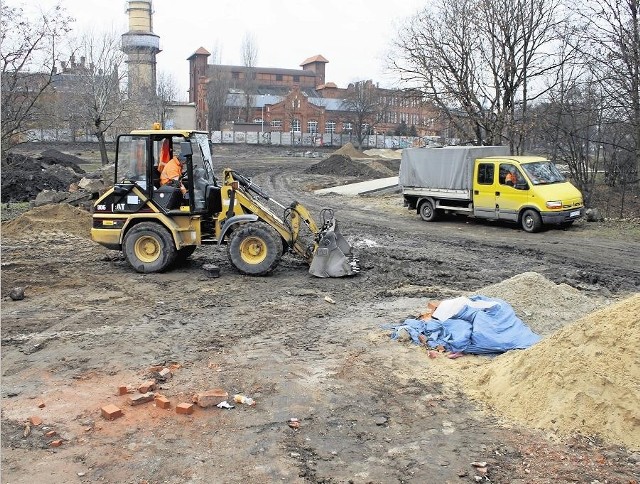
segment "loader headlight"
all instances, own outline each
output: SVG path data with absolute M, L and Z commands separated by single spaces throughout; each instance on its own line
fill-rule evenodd
M 546 207 L 550 209 L 557 209 L 562 208 L 562 202 L 560 201 L 547 201 L 546 203 Z

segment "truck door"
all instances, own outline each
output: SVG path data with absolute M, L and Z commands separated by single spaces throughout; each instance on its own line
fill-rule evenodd
M 517 165 L 510 163 L 500 163 L 499 168 L 498 186 L 496 190 L 496 195 L 495 199 L 497 218 L 503 220 L 507 220 L 517 222 L 520 208 L 527 203 L 529 194 L 529 186 Z
M 482 218 L 488 218 L 492 219 L 497 217 L 496 207 L 495 166 L 495 162 L 482 162 L 476 164 L 476 170 L 473 189 L 473 198 L 474 216 Z

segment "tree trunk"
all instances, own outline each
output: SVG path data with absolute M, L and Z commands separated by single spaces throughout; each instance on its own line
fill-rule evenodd
M 95 133 L 95 134 L 98 139 L 101 157 L 101 163 L 103 166 L 108 164 L 109 162 L 107 153 L 106 144 L 104 133 L 103 131 L 99 131 Z

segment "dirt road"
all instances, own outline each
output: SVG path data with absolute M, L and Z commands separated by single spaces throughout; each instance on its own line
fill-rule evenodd
M 302 261 L 287 255 L 273 275 L 262 279 L 240 276 L 228 262 L 224 247 L 199 248 L 187 264 L 164 274 L 139 275 L 116 253 L 97 246 L 88 239 L 90 215 L 62 208 L 49 212 L 50 217 L 2 228 L 2 482 L 212 483 L 269 482 L 355 483 L 446 482 L 634 482 L 640 472 L 638 451 L 590 436 L 570 436 L 532 429 L 502 419 L 465 395 L 462 384 L 468 367 L 483 364 L 482 357 L 428 359 L 423 348 L 391 340 L 382 326 L 419 313 L 430 299 L 442 299 L 473 292 L 525 272 L 535 272 L 556 283 L 568 283 L 597 307 L 640 291 L 640 238 L 638 228 L 580 223 L 569 229 L 527 234 L 512 226 L 456 219 L 427 224 L 403 207 L 400 195 L 361 198 L 313 195 L 312 189 L 348 180 L 302 172 L 318 160 L 293 157 L 231 160 L 220 154 L 216 161 L 248 175 L 282 203 L 297 199 L 316 213 L 324 206 L 335 208 L 341 231 L 357 249 L 364 270 L 358 277 L 330 280 L 313 278 Z M 233 409 L 197 408 L 192 415 L 176 415 L 174 406 L 214 387 L 249 396 L 258 403 L 254 406 L 238 404 Z M 155 390 L 169 397 L 173 407 L 168 411 L 149 403 L 132 407 L 116 390 L 123 384 L 135 389 L 166 366 L 174 373 Z M 101 418 L 99 409 L 108 404 L 118 405 L 125 415 L 111 422 Z M 15 302 L 5 296 L 16 286 L 26 287 L 26 299 Z M 210 278 L 201 268 L 207 262 L 221 266 L 220 278 Z M 35 415 L 43 420 L 26 431 L 25 422 Z M 583 316 L 577 307 L 558 319 Z M 297 430 L 287 423 L 292 417 L 301 420 Z

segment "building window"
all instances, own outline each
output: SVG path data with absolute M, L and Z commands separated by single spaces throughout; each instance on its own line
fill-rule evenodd
M 351 133 L 353 128 L 352 127 L 352 123 L 350 122 L 344 122 L 343 125 L 343 131 L 346 132 Z
M 232 72 L 232 79 L 237 80 L 239 79 L 239 72 Z
M 293 78 L 293 82 L 295 83 L 299 83 L 300 81 L 300 76 L 296 75 L 294 75 Z
M 282 81 L 283 79 L 283 78 L 282 74 L 276 74 L 276 81 Z
M 297 132 L 297 133 L 301 132 L 300 121 L 299 119 L 293 119 L 291 123 L 291 131 L 293 132 Z
M 318 122 L 316 121 L 308 121 L 307 124 L 307 132 L 313 134 L 317 133 Z
M 257 124 L 261 124 L 263 122 L 262 118 L 254 118 L 254 121 L 253 122 Z
M 282 121 L 280 120 L 272 120 L 270 124 L 271 126 L 272 131 L 281 131 L 282 129 Z
M 336 127 L 336 122 L 334 121 L 327 121 L 325 124 L 325 132 L 327 133 L 331 133 L 331 134 L 335 133 Z

